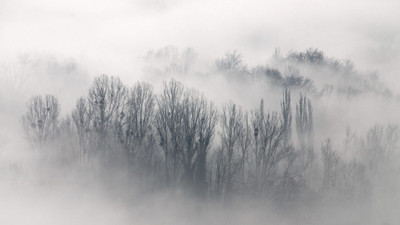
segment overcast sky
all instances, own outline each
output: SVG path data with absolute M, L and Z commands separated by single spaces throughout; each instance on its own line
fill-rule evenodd
M 185 0 L 172 0 L 168 1 L 154 0 L 147 1 L 109 0 L 71 0 L 67 1 L 53 0 L 0 0 L 0 58 L 5 59 L 25 52 L 50 54 L 82 60 L 86 60 L 96 67 L 112 72 L 110 68 L 129 69 L 137 58 L 143 55 L 150 49 L 156 49 L 168 45 L 174 45 L 180 48 L 193 47 L 202 57 L 217 58 L 232 48 L 242 52 L 246 63 L 252 64 L 265 62 L 277 46 L 285 53 L 290 50 L 303 50 L 309 47 L 314 47 L 325 51 L 328 56 L 353 60 L 359 69 L 379 70 L 382 76 L 395 89 L 400 90 L 392 81 L 400 81 L 396 76 L 400 59 L 400 1 L 396 0 L 333 0 L 329 1 L 307 0 L 298 1 L 292 0 L 261 1 L 251 0 L 205 0 L 201 1 Z
M 71 59 L 79 64 L 76 74 L 81 78 L 87 74 L 94 76 L 105 74 L 124 77 L 141 71 L 141 59 L 149 50 L 171 45 L 181 48 L 192 47 L 198 53 L 200 59 L 211 62 L 228 51 L 236 49 L 243 54 L 245 64 L 253 65 L 266 63 L 277 47 L 285 54 L 290 50 L 301 51 L 311 47 L 323 50 L 327 56 L 352 60 L 358 70 L 378 70 L 380 76 L 396 95 L 400 93 L 400 0 L 179 0 L 0 0 L 0 65 L 15 62 L 18 55 L 27 53 L 36 56 L 49 56 L 58 59 Z M 84 221 L 94 218 L 99 223 L 129 223 L 141 221 L 145 224 L 158 219 L 176 224 L 177 219 L 187 218 L 193 220 L 191 208 L 181 210 L 179 200 L 176 207 L 169 198 L 161 198 L 157 195 L 147 203 L 138 207 L 129 207 L 129 212 L 119 205 L 119 197 L 113 200 L 87 185 L 90 180 L 80 183 L 67 176 L 60 176 L 60 188 L 50 185 L 51 192 L 33 187 L 37 184 L 28 180 L 38 172 L 38 184 L 47 186 L 47 179 L 52 179 L 55 174 L 53 168 L 43 176 L 39 171 L 29 169 L 38 162 L 25 143 L 20 119 L 26 108 L 25 103 L 34 94 L 54 94 L 60 99 L 63 116 L 70 112 L 79 96 L 84 96 L 89 88 L 84 79 L 47 81 L 38 79 L 36 83 L 29 82 L 24 88 L 36 91 L 20 94 L 6 91 L 7 82 L 0 83 L 0 169 L 20 175 L 10 180 L 13 185 L 3 191 L 2 185 L 7 184 L 6 173 L 1 173 L 0 193 L 7 197 L 0 201 L 0 208 L 8 221 L 18 219 L 22 222 L 56 224 L 65 221 Z M 328 95 L 313 102 L 315 123 L 315 140 L 318 152 L 321 141 L 332 137 L 334 148 L 341 149 L 347 125 L 361 138 L 374 123 L 399 122 L 400 105 L 383 96 L 362 96 L 346 99 Z M 212 77 L 212 85 L 198 77 L 189 79 L 210 92 L 206 96 L 218 105 L 230 99 L 249 108 L 258 103 L 261 96 L 269 94 L 268 108 L 272 106 L 280 107 L 281 92 L 276 91 L 274 96 L 260 82 L 256 85 L 240 82 L 227 84 L 225 77 Z M 388 199 L 373 196 L 380 200 L 368 205 L 372 213 L 365 217 L 381 221 L 398 221 L 399 194 L 388 187 Z M 216 215 L 225 219 L 234 211 L 231 221 L 254 223 L 259 220 L 266 221 L 279 215 L 270 215 L 265 207 L 258 211 L 237 211 L 224 205 L 224 210 L 207 209 L 199 215 Z M 329 221 L 334 224 L 338 219 L 358 217 L 357 211 L 365 211 L 356 206 L 344 213 L 346 206 L 335 212 L 331 204 L 327 204 L 327 213 L 319 213 L 326 208 L 315 210 L 304 206 L 306 212 Z M 122 193 L 121 197 L 137 200 L 135 196 Z M 285 224 L 285 219 L 280 218 L 275 223 Z M 16 189 L 13 184 L 22 184 Z M 87 216 L 93 214 L 100 215 L 95 217 Z M 102 187 L 96 183 L 92 187 Z

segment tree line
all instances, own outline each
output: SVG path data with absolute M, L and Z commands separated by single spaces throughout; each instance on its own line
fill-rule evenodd
M 290 91 L 286 89 L 282 91 L 281 107 L 279 111 L 266 110 L 262 99 L 259 106 L 251 110 L 245 110 L 233 102 L 228 102 L 219 109 L 201 93 L 195 90 L 186 88 L 183 84 L 175 80 L 165 82 L 161 92 L 156 95 L 150 83 L 138 82 L 131 87 L 126 87 L 118 77 L 103 75 L 94 79 L 87 96 L 79 99 L 71 113 L 61 118 L 59 102 L 55 96 L 49 95 L 32 97 L 27 103 L 27 110 L 21 120 L 27 138 L 33 148 L 49 159 L 58 162 L 78 162 L 80 166 L 88 168 L 122 168 L 130 173 L 137 183 L 153 190 L 165 189 L 182 190 L 190 195 L 215 198 L 223 200 L 238 196 L 250 196 L 263 199 L 272 199 L 282 201 L 294 201 L 315 196 L 328 196 L 337 194 L 346 198 L 363 199 L 370 194 L 382 171 L 388 168 L 388 162 L 392 159 L 400 139 L 400 130 L 397 125 L 377 126 L 370 129 L 366 138 L 359 138 L 348 129 L 346 133 L 345 148 L 358 149 L 361 155 L 349 161 L 341 156 L 332 145 L 330 139 L 323 141 L 318 152 L 315 147 L 312 103 L 306 95 L 301 94 L 294 104 L 292 113 L 292 100 Z

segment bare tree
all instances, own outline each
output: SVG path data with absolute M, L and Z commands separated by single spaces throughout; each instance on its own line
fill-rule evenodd
M 184 90 L 183 85 L 172 79 L 169 83 L 164 85 L 164 89 L 161 95 L 157 98 L 158 108 L 156 115 L 157 130 L 160 138 L 160 144 L 164 152 L 165 160 L 165 167 L 167 183 L 171 182 L 176 183 L 180 176 L 182 181 L 189 190 L 194 190 L 196 183 L 199 193 L 205 193 L 206 183 L 206 163 L 207 153 L 213 137 L 217 119 L 216 110 L 212 104 L 196 91 Z
M 357 160 L 354 159 L 349 162 L 344 163 L 339 170 L 340 174 L 339 175 L 340 181 L 339 185 L 340 191 L 341 196 L 347 200 L 363 200 L 367 199 L 371 190 L 371 181 L 367 174 L 368 173 L 365 164 Z
M 216 60 L 215 63 L 216 68 L 218 72 L 229 73 L 227 74 L 237 75 L 248 74 L 249 72 L 247 68 L 243 63 L 242 60 L 242 55 L 235 50 L 232 51 L 228 52 L 227 52 L 224 57 Z
M 224 58 L 220 59 L 217 59 L 215 63 L 218 69 L 218 70 L 223 71 L 233 70 L 241 67 L 242 65 L 242 55 L 235 50 L 234 51 L 228 52 L 225 54 Z
M 211 143 L 217 119 L 216 111 L 211 103 L 210 103 L 201 95 L 197 92 L 193 91 L 186 91 L 182 107 L 183 125 L 183 134 L 184 146 L 181 157 L 184 171 L 183 172 L 183 181 L 187 187 L 194 189 L 196 184 L 199 194 L 204 194 L 206 186 L 206 162 L 207 152 Z
M 249 155 L 249 151 L 252 147 L 253 141 L 253 137 L 251 124 L 249 115 L 248 111 L 243 114 L 243 118 L 242 123 L 240 128 L 241 130 L 239 133 L 241 134 L 238 141 L 239 145 L 240 153 L 240 164 L 242 189 L 243 193 L 246 190 L 247 186 L 247 176 L 246 172 L 247 172 L 249 165 L 248 167 L 249 161 L 248 163 Z
M 60 121 L 57 131 L 57 136 L 54 143 L 54 147 L 53 155 L 58 165 L 67 165 L 74 164 L 78 160 L 82 161 L 81 158 L 81 150 L 79 140 L 79 136 L 77 131 L 76 126 L 71 116 L 72 115 L 65 115 Z
M 292 171 L 297 168 L 293 168 L 297 155 L 294 148 L 292 138 L 292 120 L 291 99 L 291 95 L 289 89 L 284 89 L 282 94 L 281 111 L 282 123 L 282 127 L 284 131 L 284 148 L 286 148 L 287 154 L 284 161 L 283 174 L 282 180 L 280 185 L 281 189 L 277 192 L 284 195 L 281 199 L 291 200 L 296 191 L 296 187 L 295 178 L 297 171 Z
M 322 161 L 324 170 L 323 175 L 323 188 L 324 190 L 328 190 L 332 188 L 333 187 L 338 186 L 339 175 L 340 163 L 340 158 L 338 154 L 332 149 L 332 147 L 330 139 L 327 139 L 325 142 L 321 143 L 321 145 Z
M 288 89 L 284 89 L 282 99 L 281 106 L 282 122 L 283 128 L 285 131 L 285 135 L 287 144 L 290 145 L 292 144 L 292 120 L 291 101 L 291 97 L 290 92 Z
M 363 151 L 364 155 L 363 156 L 368 170 L 369 178 L 373 181 L 375 185 L 382 184 L 382 174 L 387 174 L 393 170 L 395 163 L 396 150 L 400 148 L 400 126 L 393 124 L 385 126 L 381 125 L 376 125 L 368 130 L 366 139 L 362 146 Z
M 196 181 L 196 185 L 198 189 L 198 194 L 204 196 L 206 192 L 207 184 L 207 162 L 206 162 L 209 149 L 210 149 L 213 138 L 214 137 L 215 129 L 218 119 L 218 114 L 216 109 L 212 103 L 207 101 L 203 97 L 201 100 L 201 106 L 202 110 L 200 116 L 198 136 L 196 146 L 198 154 L 196 161 L 196 175 L 195 173 Z
M 89 149 L 91 144 L 90 139 L 92 132 L 91 128 L 92 124 L 92 114 L 91 109 L 88 104 L 88 102 L 85 98 L 81 98 L 77 101 L 75 109 L 74 108 L 72 112 L 72 116 L 71 116 L 75 126 L 78 138 L 79 146 L 79 154 L 80 162 L 83 164 L 87 163 L 89 159 L 89 155 L 90 151 Z
M 177 47 L 173 46 L 167 46 L 155 51 L 149 51 L 145 58 L 147 64 L 146 71 L 150 73 L 161 75 L 166 74 L 188 74 L 192 69 L 193 65 L 195 62 L 197 57 L 197 53 L 191 48 L 187 48 L 182 51 L 180 51 Z
M 196 147 L 196 142 L 199 123 L 200 119 L 200 115 L 202 110 L 199 96 L 192 92 L 185 92 L 184 100 L 182 106 L 182 125 L 183 130 L 182 134 L 183 136 L 184 146 L 181 151 L 182 157 L 181 156 L 183 167 L 183 181 L 187 186 L 191 186 L 194 182 L 195 160 L 198 153 Z
M 300 94 L 299 102 L 296 105 L 296 128 L 298 139 L 298 150 L 296 153 L 297 171 L 302 172 L 309 168 L 311 166 L 314 159 L 314 149 L 313 144 L 314 146 L 313 131 L 313 109 L 310 100 L 304 95 Z
M 220 121 L 221 121 L 221 133 L 220 133 L 222 145 L 221 147 L 227 156 L 227 164 L 225 193 L 230 194 L 232 190 L 233 186 L 233 180 L 235 175 L 238 171 L 240 165 L 238 160 L 239 154 L 239 140 L 242 135 L 242 127 L 243 113 L 240 107 L 235 104 L 231 102 L 228 104 L 223 106 L 223 108 Z
M 296 128 L 300 146 L 304 146 L 312 144 L 313 132 L 313 111 L 311 103 L 309 99 L 304 95 L 300 94 L 300 98 L 298 104 L 296 104 Z
M 290 60 L 299 63 L 322 64 L 327 63 L 323 52 L 317 49 L 310 48 L 303 52 L 292 52 L 286 57 Z
M 281 104 L 282 118 L 282 125 L 284 132 L 284 147 L 286 155 L 283 165 L 283 177 L 281 184 L 280 183 L 281 189 L 277 192 L 284 195 L 282 199 L 290 201 L 301 196 L 297 195 L 299 194 L 306 181 L 304 177 L 306 170 L 310 168 L 314 159 L 313 140 L 312 109 L 311 102 L 304 96 L 300 93 L 300 99 L 298 104 L 296 104 L 296 128 L 298 139 L 298 148 L 292 142 L 292 131 L 291 124 L 292 118 L 290 102 L 290 93 L 288 90 L 284 90 L 283 95 L 283 100 Z
M 32 145 L 39 148 L 39 149 L 43 147 L 43 145 L 53 140 L 56 133 L 58 122 L 59 110 L 59 104 L 57 98 L 51 95 L 43 96 L 37 96 L 33 97 L 28 101 L 27 106 L 27 111 L 22 117 L 22 123 L 26 134 L 28 139 Z
M 180 163 L 180 153 L 183 148 L 183 111 L 182 106 L 184 98 L 184 88 L 182 84 L 172 79 L 168 84 L 164 82 L 164 87 L 161 95 L 157 97 L 157 104 L 158 108 L 155 119 L 157 130 L 160 140 L 160 145 L 164 152 L 165 168 L 165 176 L 167 184 L 176 183 L 179 175 Z
M 125 86 L 122 83 L 118 77 L 110 77 L 106 75 L 102 75 L 101 77 L 96 77 L 89 91 L 88 102 L 89 107 L 90 107 L 93 130 L 97 137 L 97 144 L 96 148 L 100 151 L 101 154 L 105 154 L 112 155 L 113 153 L 109 146 L 106 152 L 107 145 L 111 143 L 105 141 L 114 128 L 116 124 L 121 124 L 121 121 L 124 116 L 123 113 L 124 105 L 127 91 Z
M 255 170 L 255 187 L 257 191 L 264 191 L 267 186 L 273 182 L 272 177 L 276 174 L 276 170 L 279 162 L 289 155 L 289 149 L 285 147 L 285 130 L 281 124 L 278 115 L 275 113 L 265 113 L 263 100 L 262 99 L 259 109 L 252 112 L 252 120 L 254 135 L 254 139 L 255 145 L 253 149 L 254 150 Z
M 155 149 L 144 149 L 144 141 L 151 135 L 152 129 L 152 124 L 154 117 L 154 111 L 155 101 L 151 86 L 146 83 L 141 83 L 137 82 L 129 92 L 124 109 L 121 113 L 121 119 L 116 127 L 116 134 L 120 143 L 124 149 L 128 161 L 132 164 L 137 154 L 141 154 L 140 158 L 143 157 Z
M 32 63 L 31 57 L 27 54 L 20 54 L 18 57 L 18 61 L 14 63 L 6 64 L 1 64 L 0 67 L 0 74 L 1 74 L 0 78 L 2 89 L 7 88 L 8 90 L 17 91 L 23 90 L 29 82 L 29 77 L 30 73 L 29 69 L 31 69 Z
M 212 158 L 212 164 L 214 166 L 210 169 L 214 171 L 211 174 L 212 179 L 213 177 L 214 184 L 212 187 L 213 195 L 214 193 L 216 197 L 222 197 L 224 192 L 224 184 L 226 179 L 227 167 L 227 156 L 224 152 L 223 148 L 221 147 L 220 147 L 213 153 Z
M 349 150 L 352 151 L 350 150 L 354 151 L 354 148 L 356 148 L 357 141 L 357 137 L 355 133 L 351 130 L 350 126 L 347 126 L 346 129 L 346 134 L 344 142 L 344 147 L 345 153 L 349 152 Z

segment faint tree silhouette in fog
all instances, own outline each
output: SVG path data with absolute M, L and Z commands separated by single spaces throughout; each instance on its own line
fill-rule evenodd
M 215 63 L 216 68 L 218 72 L 221 72 L 236 75 L 246 75 L 249 73 L 246 66 L 243 64 L 242 59 L 242 55 L 238 52 L 235 50 L 226 53 L 224 57 L 216 60 Z
M 53 140 L 55 136 L 58 123 L 59 111 L 59 103 L 56 97 L 49 95 L 43 96 L 37 96 L 33 97 L 28 101 L 27 106 L 27 111 L 22 117 L 22 123 L 26 134 L 28 139 L 32 145 L 41 148 L 45 143 Z
M 295 192 L 296 186 L 294 179 L 298 171 L 292 171 L 298 168 L 294 168 L 294 163 L 297 157 L 297 153 L 296 153 L 293 145 L 292 134 L 292 120 L 291 99 L 291 95 L 289 89 L 284 89 L 283 91 L 281 105 L 281 109 L 282 127 L 285 133 L 284 136 L 284 148 L 286 148 L 288 153 L 286 158 L 284 159 L 283 174 L 282 180 L 280 184 L 280 190 L 278 190 L 278 194 L 284 195 L 281 197 L 285 200 L 291 200 Z
M 301 75 L 299 70 L 295 67 L 291 65 L 287 66 L 284 72 L 284 77 L 282 82 L 282 86 L 286 89 L 296 89 L 303 90 L 309 92 L 311 92 L 315 91 L 315 88 L 312 80 L 308 79 Z
M 372 182 L 375 182 L 375 186 L 376 185 L 381 182 L 382 174 L 388 174 L 392 172 L 396 168 L 395 164 L 395 160 L 397 156 L 396 153 L 400 148 L 400 127 L 395 124 L 390 124 L 385 126 L 381 125 L 376 125 L 369 129 L 367 133 L 366 139 L 362 145 L 364 162 L 365 162 L 368 170 L 368 174 Z
M 297 105 L 296 103 L 296 128 L 298 139 L 299 150 L 298 155 L 300 161 L 302 165 L 301 165 L 299 170 L 304 170 L 310 167 L 314 159 L 314 149 L 313 120 L 313 110 L 311 102 L 305 95 L 300 94 L 299 100 Z
M 280 71 L 277 69 L 266 66 L 257 66 L 251 70 L 251 74 L 256 77 L 262 79 L 266 79 L 270 84 L 274 85 L 281 86 L 284 84 L 284 80 Z
M 282 123 L 283 128 L 285 131 L 285 136 L 287 144 L 292 144 L 292 120 L 291 101 L 291 95 L 289 90 L 288 89 L 284 89 L 282 96 L 281 108 L 282 120 L 283 125 Z
M 76 127 L 76 125 L 73 120 L 72 116 L 68 114 L 61 119 L 58 126 L 57 135 L 53 145 L 54 149 L 53 150 L 53 161 L 60 165 L 74 164 L 78 161 L 82 166 L 85 163 L 84 158 L 85 160 L 81 147 L 80 149 L 79 136 Z
M 325 57 L 324 52 L 317 49 L 310 48 L 303 52 L 290 52 L 287 58 L 293 61 L 300 63 L 306 63 L 321 64 L 325 63 Z
M 231 194 L 233 188 L 235 176 L 239 172 L 240 166 L 240 155 L 239 149 L 240 145 L 239 140 L 243 136 L 242 132 L 243 122 L 243 113 L 241 108 L 234 103 L 230 102 L 229 104 L 223 106 L 220 122 L 221 128 L 220 139 L 221 137 L 221 147 L 224 155 L 226 154 L 226 182 L 224 187 L 225 189 L 224 191 L 226 195 Z M 243 139 L 244 149 L 242 150 L 246 151 L 248 147 Z M 242 154 L 246 154 L 243 151 Z M 244 157 L 244 155 L 241 156 Z
M 328 190 L 332 188 L 333 187 L 338 186 L 339 175 L 340 164 L 341 160 L 339 156 L 332 148 L 331 142 L 329 138 L 327 140 L 321 143 L 321 147 L 323 170 L 324 170 L 323 175 L 323 188 L 324 190 Z
M 79 155 L 81 163 L 85 164 L 89 160 L 90 146 L 91 145 L 90 140 L 93 131 L 92 126 L 92 115 L 91 108 L 89 107 L 87 99 L 81 97 L 77 102 L 75 107 L 72 112 L 72 119 L 74 123 L 76 130 L 78 139 L 79 147 Z
M 239 161 L 240 167 L 240 172 L 241 176 L 240 180 L 242 188 L 242 193 L 244 193 L 245 192 L 249 185 L 249 175 L 248 173 L 250 165 L 249 164 L 249 152 L 252 147 L 253 143 L 253 139 L 252 128 L 249 114 L 246 110 L 246 112 L 244 112 L 239 134 L 240 133 L 241 134 L 238 139 L 239 148 L 240 152 L 240 157 Z
M 224 151 L 223 147 L 218 147 L 213 153 L 211 157 L 210 169 L 210 193 L 211 193 L 213 197 L 221 198 L 223 196 L 227 172 L 227 156 Z
M 6 88 L 9 90 L 16 91 L 20 91 L 24 89 L 29 82 L 30 69 L 32 63 L 31 57 L 27 54 L 19 54 L 17 62 L 8 64 L 1 64 L 0 67 L 0 75 L 1 73 L 0 79 L 2 88 Z
M 292 116 L 290 102 L 290 92 L 286 89 L 283 93 L 283 100 L 281 104 L 281 108 L 283 128 L 285 131 L 284 148 L 286 149 L 287 153 L 283 166 L 283 175 L 278 192 L 284 200 L 292 201 L 300 197 L 300 194 L 305 188 L 306 179 L 305 181 L 306 170 L 310 168 L 314 160 L 313 137 L 313 123 L 311 102 L 304 96 L 300 94 L 299 102 L 296 106 L 296 124 L 297 144 L 293 143 L 292 134 L 292 124 L 291 126 Z
M 177 47 L 173 46 L 167 46 L 162 48 L 161 48 L 156 51 L 150 50 L 145 57 L 146 63 L 147 64 L 146 71 L 153 74 L 163 75 L 166 74 L 186 74 L 190 73 L 195 62 L 197 57 L 197 53 L 191 48 L 187 48 L 181 51 Z
M 354 159 L 349 162 L 345 162 L 342 164 L 342 168 L 340 168 L 339 173 L 340 182 L 338 187 L 335 188 L 340 190 L 339 196 L 348 201 L 354 200 L 361 201 L 369 200 L 371 196 L 371 190 L 373 183 L 371 182 L 371 178 L 368 173 L 366 165 L 361 160 Z

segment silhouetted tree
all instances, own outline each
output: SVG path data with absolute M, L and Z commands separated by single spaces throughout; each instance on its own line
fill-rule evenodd
M 325 63 L 325 57 L 323 52 L 317 49 L 310 48 L 303 52 L 290 52 L 287 58 L 296 62 L 301 63 L 306 63 L 321 64 Z
M 282 99 L 281 106 L 282 122 L 283 128 L 285 131 L 285 135 L 287 144 L 290 145 L 292 144 L 292 120 L 291 101 L 291 97 L 290 92 L 288 89 L 284 89 Z
M 235 50 L 233 51 L 227 52 L 224 57 L 216 60 L 215 63 L 216 68 L 218 72 L 220 72 L 233 75 L 245 75 L 249 74 L 249 71 L 248 71 L 246 66 L 243 64 L 242 59 L 242 55 Z
M 224 186 L 226 178 L 227 170 L 227 156 L 224 151 L 223 147 L 218 147 L 212 156 L 212 160 L 211 177 L 214 178 L 213 181 L 214 182 L 212 186 L 211 187 L 212 194 L 219 198 L 223 196 L 224 190 Z
M 253 149 L 254 150 L 255 170 L 255 185 L 256 191 L 261 191 L 265 192 L 267 187 L 271 187 L 273 181 L 272 177 L 276 175 L 278 163 L 289 155 L 289 149 L 285 147 L 285 134 L 286 132 L 281 123 L 277 113 L 265 113 L 263 100 L 261 101 L 259 109 L 252 112 L 252 120 L 254 135 L 254 141 L 255 145 Z
M 49 95 L 43 96 L 37 96 L 33 97 L 28 101 L 27 106 L 27 111 L 22 117 L 22 124 L 24 128 L 26 136 L 32 145 L 41 149 L 44 144 L 51 142 L 54 138 L 56 131 L 58 123 L 59 111 L 59 103 L 56 97 Z
M 77 134 L 79 145 L 79 155 L 80 161 L 84 164 L 88 162 L 89 158 L 90 150 L 91 140 L 90 138 L 92 133 L 92 114 L 91 109 L 88 104 L 88 101 L 84 98 L 80 98 L 77 102 L 75 107 L 72 112 L 72 116 L 71 116 L 75 126 Z
M 195 184 L 197 191 L 200 196 L 205 196 L 207 188 L 207 156 L 214 136 L 215 130 L 216 125 L 218 120 L 218 116 L 217 111 L 213 104 L 205 99 L 202 95 L 199 100 L 200 108 L 201 108 L 200 115 L 200 119 L 198 122 L 198 128 L 196 141 L 195 146 L 197 154 L 195 161 Z
M 141 154 L 141 157 L 149 157 L 148 154 L 152 154 L 153 149 L 144 149 L 145 139 L 150 137 L 152 130 L 152 125 L 154 117 L 154 109 L 155 103 L 154 96 L 152 92 L 152 87 L 146 83 L 141 83 L 137 82 L 129 92 L 126 101 L 124 109 L 120 112 L 121 116 L 121 120 L 118 121 L 116 129 L 116 134 L 120 143 L 121 143 L 129 163 L 132 164 L 137 154 Z
M 240 162 L 239 160 L 241 177 L 242 191 L 244 192 L 246 191 L 248 183 L 247 182 L 248 174 L 247 174 L 249 167 L 249 151 L 253 146 L 252 147 L 253 141 L 253 137 L 251 124 L 249 115 L 248 111 L 243 114 L 243 117 L 239 133 L 241 134 L 238 139 L 239 148 L 240 152 Z
M 383 174 L 388 174 L 392 172 L 395 168 L 396 161 L 394 160 L 396 155 L 395 153 L 400 147 L 400 127 L 395 124 L 385 126 L 381 125 L 376 125 L 368 130 L 365 142 L 362 145 L 364 162 L 366 163 L 368 175 L 374 185 L 382 185 L 382 179 Z
M 304 171 L 310 167 L 314 159 L 314 149 L 313 144 L 314 146 L 313 131 L 313 109 L 310 100 L 304 95 L 300 94 L 299 102 L 296 105 L 296 128 L 298 139 L 298 149 L 296 159 L 298 163 L 297 171 Z
M 181 179 L 187 188 L 194 190 L 194 184 L 198 185 L 199 192 L 205 193 L 204 189 L 207 187 L 206 182 L 206 162 L 207 154 L 214 132 L 217 119 L 216 111 L 213 105 L 206 100 L 203 96 L 194 91 L 184 90 L 183 85 L 172 79 L 169 83 L 164 85 L 163 93 L 157 98 L 158 110 L 156 117 L 157 130 L 160 137 L 160 145 L 164 151 L 166 176 L 167 182 L 176 182 L 182 173 Z M 182 166 L 182 172 L 180 171 Z
M 243 112 L 240 107 L 235 104 L 231 102 L 228 104 L 223 106 L 220 122 L 221 126 L 221 134 L 220 132 L 222 148 L 224 152 L 227 156 L 227 165 L 225 190 L 225 194 L 230 194 L 232 190 L 233 186 L 233 181 L 234 177 L 238 171 L 239 167 L 239 139 L 243 134 L 241 133 L 242 129 Z
M 91 113 L 92 127 L 93 131 L 96 135 L 97 140 L 96 143 L 97 144 L 96 148 L 100 154 L 105 154 L 109 156 L 114 155 L 112 156 L 118 155 L 113 151 L 117 150 L 106 145 L 110 145 L 112 135 L 114 131 L 115 125 L 120 124 L 124 116 L 123 112 L 125 105 L 125 101 L 127 93 L 127 89 L 118 77 L 110 77 L 106 75 L 103 75 L 95 78 L 89 90 L 88 103 L 89 109 Z
M 340 158 L 338 154 L 332 149 L 332 147 L 330 139 L 325 140 L 327 141 L 321 143 L 322 162 L 324 171 L 323 174 L 323 188 L 324 190 L 328 190 L 333 187 L 338 186 L 340 164 Z
M 184 88 L 182 84 L 172 79 L 168 84 L 164 82 L 164 87 L 162 93 L 157 98 L 157 103 L 158 109 L 155 117 L 157 130 L 160 140 L 160 145 L 164 152 L 165 168 L 165 176 L 167 184 L 176 183 L 179 176 L 179 172 L 181 165 L 181 153 L 184 147 L 183 132 L 183 112 Z

